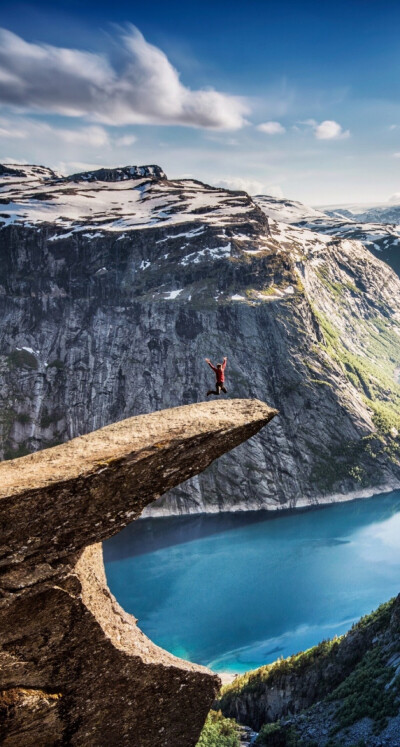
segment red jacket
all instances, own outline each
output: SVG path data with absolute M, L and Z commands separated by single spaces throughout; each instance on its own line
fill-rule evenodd
M 209 365 L 216 374 L 216 377 L 217 383 L 223 383 L 225 379 L 224 371 L 226 366 L 227 361 L 225 359 L 224 361 L 221 368 L 218 368 L 212 365 L 213 364 L 207 361 Z

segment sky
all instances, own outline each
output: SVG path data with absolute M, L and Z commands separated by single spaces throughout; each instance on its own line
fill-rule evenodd
M 39 163 L 67 173 L 103 166 L 159 164 L 170 178 L 193 177 L 214 185 L 296 199 L 311 205 L 400 202 L 400 46 L 398 42 L 400 3 L 390 0 L 280 0 L 235 0 L 137 1 L 117 0 L 39 0 L 35 2 L 0 2 L 0 161 Z

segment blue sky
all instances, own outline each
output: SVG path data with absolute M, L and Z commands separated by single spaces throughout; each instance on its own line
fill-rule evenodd
M 1 3 L 0 64 L 0 158 L 40 163 L 70 172 L 93 166 L 135 163 L 159 163 L 170 177 L 193 176 L 213 184 L 285 196 L 313 204 L 400 201 L 400 46 L 398 42 L 400 3 L 370 0 L 271 2 L 265 0 L 201 2 L 102 2 L 55 1 L 28 3 Z

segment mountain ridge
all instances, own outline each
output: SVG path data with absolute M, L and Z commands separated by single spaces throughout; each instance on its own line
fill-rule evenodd
M 125 417 L 204 399 L 211 380 L 203 358 L 228 356 L 228 397 L 263 397 L 282 413 L 256 445 L 243 445 L 240 458 L 224 457 L 201 476 L 179 487 L 150 510 L 160 514 L 226 510 L 294 508 L 387 490 L 400 485 L 400 393 L 395 372 L 400 363 L 400 282 L 392 270 L 356 241 L 343 239 L 269 217 L 250 195 L 209 186 L 195 180 L 133 179 L 47 183 L 44 173 L 30 170 L 27 177 L 0 177 L 1 210 L 0 317 L 0 445 L 3 456 L 10 458 L 59 443 Z

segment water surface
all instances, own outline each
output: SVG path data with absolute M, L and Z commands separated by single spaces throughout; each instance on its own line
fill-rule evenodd
M 242 672 L 307 648 L 328 637 L 345 632 L 354 621 L 400 591 L 400 490 L 389 494 L 309 511 L 280 515 L 263 512 L 146 519 L 133 524 L 104 544 L 104 555 L 109 586 L 123 607 L 139 618 L 139 626 L 157 644 L 177 655 L 220 671 Z

